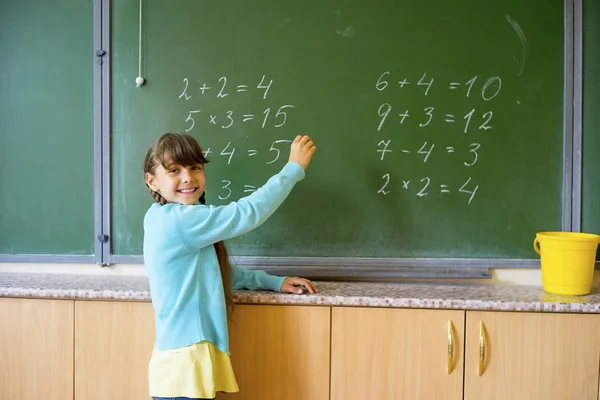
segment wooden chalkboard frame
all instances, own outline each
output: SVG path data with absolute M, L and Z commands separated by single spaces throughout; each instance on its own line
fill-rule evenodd
M 491 278 L 489 268 L 539 268 L 539 261 L 534 259 L 498 259 L 408 258 L 398 259 L 374 258 L 244 257 L 232 257 L 233 263 L 251 268 L 260 268 L 275 273 L 294 274 L 322 278 L 352 278 L 361 279 L 370 278 L 381 279 L 430 277 Z M 111 237 L 110 153 L 111 89 L 110 84 L 111 46 L 111 7 L 110 0 L 94 0 L 94 41 L 97 63 L 94 73 L 94 89 L 95 205 L 94 209 L 96 234 L 93 262 L 101 266 L 123 263 L 143 263 L 142 256 L 120 256 L 112 254 Z M 579 231 L 581 227 L 582 115 L 583 0 L 563 0 L 564 10 L 564 35 L 563 154 L 562 229 L 566 231 Z M 91 257 L 60 255 L 0 255 L 0 262 L 91 262 Z

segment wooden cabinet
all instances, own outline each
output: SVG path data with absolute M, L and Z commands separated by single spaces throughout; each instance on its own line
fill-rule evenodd
M 337 307 L 332 310 L 331 400 L 394 399 L 452 399 L 457 400 L 462 398 L 463 379 L 464 311 L 361 308 L 341 308 Z M 451 331 L 447 328 L 452 323 Z
M 600 338 L 600 315 L 577 314 L 494 312 L 466 312 L 466 331 L 463 331 L 464 311 L 358 308 L 334 308 L 332 312 L 331 400 L 375 398 L 389 399 L 462 399 L 468 400 L 491 399 L 567 399 L 590 400 L 599 398 Z M 448 320 L 454 322 L 454 359 L 451 375 L 446 373 L 445 364 L 448 346 L 447 333 Z M 463 354 L 465 354 L 464 385 L 463 380 Z
M 474 312 L 467 312 L 466 337 L 465 400 L 494 399 L 530 399 L 559 400 L 570 399 L 587 400 L 598 399 L 598 378 L 600 359 L 600 316 L 592 315 L 498 312 Z M 482 347 L 483 358 L 480 377 L 480 342 Z M 480 330 L 483 336 L 480 341 Z
M 42 300 L 1 298 L 0 303 L 0 399 L 39 400 L 60 400 L 73 399 L 73 301 L 63 300 Z
M 330 315 L 331 311 L 330 307 L 262 305 L 236 305 L 229 327 L 231 359 L 240 390 L 236 395 L 219 395 L 217 399 L 272 400 L 329 400 L 330 344 Z
M 329 399 L 329 367 L 330 309 L 326 307 L 270 306 L 254 306 L 237 305 L 230 323 L 230 346 L 232 363 L 240 389 L 240 394 L 222 396 L 226 398 L 249 400 Z M 75 313 L 75 400 L 113 399 L 148 400 L 148 365 L 155 337 L 152 304 L 148 303 L 120 302 L 76 301 Z
M 75 400 L 102 400 L 111 399 L 148 400 L 148 365 L 151 355 L 155 337 L 152 303 L 86 301 L 76 301 L 75 308 Z
M 238 394 L 218 396 L 217 399 L 274 400 L 453 399 L 477 400 L 482 399 L 557 399 L 597 400 L 600 389 L 600 315 L 585 314 L 537 313 L 355 307 L 332 307 L 281 305 L 238 305 L 230 323 L 230 342 L 231 358 L 240 389 Z M 155 337 L 152 305 L 148 302 L 83 301 L 1 298 L 0 303 L 0 399 L 47 400 L 148 399 L 148 365 Z

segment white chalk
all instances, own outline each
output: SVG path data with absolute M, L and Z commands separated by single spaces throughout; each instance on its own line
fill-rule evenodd
M 138 76 L 135 81 L 136 83 L 136 87 L 139 87 L 144 84 L 145 81 L 143 77 L 139 76 Z

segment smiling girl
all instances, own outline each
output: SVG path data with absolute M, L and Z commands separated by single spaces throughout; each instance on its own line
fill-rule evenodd
M 205 166 L 207 162 L 197 141 L 189 135 L 180 133 L 167 133 L 155 140 L 147 151 L 144 163 L 145 181 L 156 203 L 149 208 L 144 219 L 144 261 L 147 269 L 155 317 L 156 339 L 149 367 L 150 395 L 155 399 L 213 399 L 217 392 L 237 392 L 238 388 L 230 362 L 227 321 L 233 307 L 231 289 L 262 289 L 301 294 L 304 288 L 310 293 L 317 293 L 314 285 L 308 280 L 296 277 L 278 277 L 256 270 L 250 270 L 230 265 L 224 241 L 257 228 L 283 203 L 296 183 L 303 179 L 316 148 L 309 136 L 297 136 L 291 146 L 289 161 L 280 172 L 272 177 L 260 188 L 248 196 L 224 206 L 205 206 Z

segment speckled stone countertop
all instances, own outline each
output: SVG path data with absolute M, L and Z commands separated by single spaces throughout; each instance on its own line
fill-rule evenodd
M 479 284 L 399 283 L 320 282 L 316 282 L 319 293 L 312 295 L 307 294 L 301 295 L 282 294 L 268 291 L 255 291 L 237 290 L 233 292 L 234 301 L 238 303 L 315 305 L 328 306 L 357 306 L 482 310 L 594 313 L 600 313 L 600 289 L 596 288 L 587 296 L 565 296 L 545 293 L 541 288 L 530 286 L 489 285 Z M 42 298 L 57 299 L 81 299 L 139 301 L 151 301 L 147 276 L 112 275 L 85 275 L 18 273 L 0 273 L 0 297 Z

